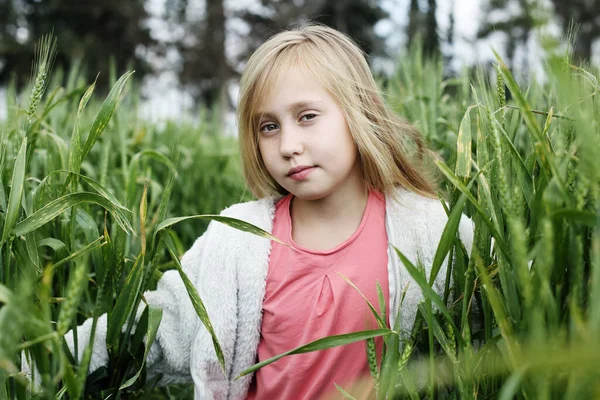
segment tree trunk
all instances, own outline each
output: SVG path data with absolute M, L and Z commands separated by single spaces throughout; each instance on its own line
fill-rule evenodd
M 203 43 L 206 49 L 210 49 L 207 53 L 213 58 L 207 61 L 211 65 L 214 72 L 214 77 L 205 98 L 206 105 L 211 108 L 220 108 L 220 110 L 214 110 L 219 113 L 222 125 L 224 123 L 228 105 L 227 82 L 230 76 L 230 69 L 226 58 L 225 49 L 225 41 L 226 37 L 225 26 L 225 17 L 223 0 L 206 0 L 206 15 L 203 39 Z
M 417 35 L 419 32 L 420 19 L 421 12 L 418 4 L 418 0 L 411 0 L 410 4 L 409 15 L 409 21 L 407 31 L 407 38 L 409 46 L 415 40 Z

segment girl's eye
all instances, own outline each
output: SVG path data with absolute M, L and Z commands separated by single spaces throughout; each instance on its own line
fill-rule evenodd
M 302 121 L 306 121 L 314 119 L 317 115 L 313 113 L 309 113 L 302 115 L 300 119 Z
M 260 127 L 260 131 L 266 133 L 268 133 L 276 130 L 277 129 L 277 125 L 273 123 L 266 123 Z

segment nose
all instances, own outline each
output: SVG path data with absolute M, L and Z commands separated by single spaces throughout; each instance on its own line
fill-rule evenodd
M 283 157 L 289 158 L 295 155 L 303 154 L 302 153 L 304 149 L 303 139 L 303 135 L 299 127 L 292 123 L 281 126 L 281 131 L 279 136 L 280 140 L 279 146 L 280 148 L 280 152 Z

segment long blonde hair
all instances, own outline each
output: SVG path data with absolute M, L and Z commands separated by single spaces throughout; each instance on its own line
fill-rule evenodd
M 237 114 L 243 173 L 248 187 L 257 198 L 287 194 L 286 190 L 270 176 L 261 157 L 258 144 L 258 127 L 255 116 L 263 98 L 275 81 L 291 66 L 299 66 L 319 80 L 338 102 L 344 112 L 348 126 L 358 151 L 363 177 L 369 187 L 393 196 L 398 186 L 425 196 L 435 198 L 436 181 L 421 167 L 421 162 L 436 156 L 427 147 L 417 129 L 397 116 L 386 104 L 372 75 L 364 54 L 350 38 L 340 32 L 325 26 L 311 23 L 274 35 L 257 49 L 250 58 L 242 75 Z M 409 153 L 416 155 L 419 162 L 410 160 Z

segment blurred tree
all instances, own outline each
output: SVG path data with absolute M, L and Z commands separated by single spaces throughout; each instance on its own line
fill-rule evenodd
M 321 7 L 316 9 L 310 18 L 315 21 L 335 28 L 347 34 L 353 38 L 362 49 L 366 53 L 370 55 L 383 55 L 385 50 L 383 39 L 377 36 L 374 31 L 375 24 L 380 20 L 388 17 L 388 14 L 381 8 L 377 2 L 366 0 L 331 0 L 329 1 L 324 1 Z
M 168 16 L 171 22 L 184 28 L 184 35 L 174 44 L 181 57 L 181 70 L 180 79 L 185 88 L 191 93 L 195 101 L 210 109 L 217 106 L 221 109 L 226 109 L 229 103 L 227 91 L 228 81 L 235 75 L 235 71 L 230 67 L 225 53 L 226 23 L 223 0 L 206 0 L 203 15 L 197 15 L 191 11 L 188 0 L 168 0 L 166 4 Z
M 23 44 L 25 40 L 24 34 L 26 31 L 24 27 L 25 23 L 23 15 L 23 11 L 19 9 L 20 4 L 15 4 L 14 0 L 0 0 L 0 84 L 7 81 L 11 72 L 18 71 L 24 71 L 28 76 L 31 69 L 32 61 L 31 52 L 28 52 Z
M 600 39 L 600 0 L 573 0 L 569 1 L 561 0 L 552 0 L 557 18 L 561 24 L 565 33 L 573 22 L 577 29 L 576 33 L 575 44 L 575 57 L 581 60 L 590 60 L 592 53 L 592 47 L 593 43 L 596 39 Z
M 410 2 L 408 18 L 407 37 L 407 42 L 412 43 L 416 40 L 420 30 L 420 28 L 423 24 L 423 14 L 419 7 L 418 0 L 411 0 Z
M 379 3 L 369 0 L 301 0 L 290 2 L 274 0 L 260 0 L 262 10 L 244 10 L 237 15 L 250 26 L 250 33 L 246 51 L 241 54 L 242 58 L 246 58 L 262 43 L 276 32 L 292 25 L 309 20 L 327 25 L 337 29 L 347 34 L 354 39 L 364 52 L 370 55 L 383 55 L 385 50 L 384 40 L 375 34 L 374 27 L 379 20 L 386 18 L 388 14 L 380 7 Z
M 0 0 L 0 32 L 2 43 L 0 50 L 0 82 L 7 80 L 9 71 L 17 71 L 28 76 L 30 72 L 35 42 L 44 34 L 54 31 L 58 41 L 57 63 L 68 69 L 77 58 L 83 58 L 87 73 L 86 81 L 93 80 L 99 71 L 106 72 L 101 76 L 106 80 L 110 56 L 114 56 L 118 71 L 123 71 L 130 61 L 138 77 L 151 70 L 144 58 L 144 50 L 155 43 L 144 23 L 148 16 L 142 0 L 121 1 L 117 0 L 92 1 L 74 0 Z
M 436 16 L 437 4 L 436 0 L 427 0 L 427 8 L 422 10 L 418 0 L 411 0 L 409 8 L 408 17 L 407 37 L 409 45 L 418 39 L 422 40 L 423 50 L 426 55 L 433 55 L 440 53 L 440 43 Z
M 485 38 L 496 32 L 503 32 L 506 36 L 506 53 L 508 66 L 515 67 L 515 57 L 517 46 L 526 46 L 531 34 L 532 30 L 544 21 L 534 18 L 535 0 L 489 0 L 484 6 L 484 19 L 481 23 L 477 36 L 478 39 Z M 525 71 L 527 67 L 526 60 L 523 60 L 523 64 L 520 66 L 521 70 Z

